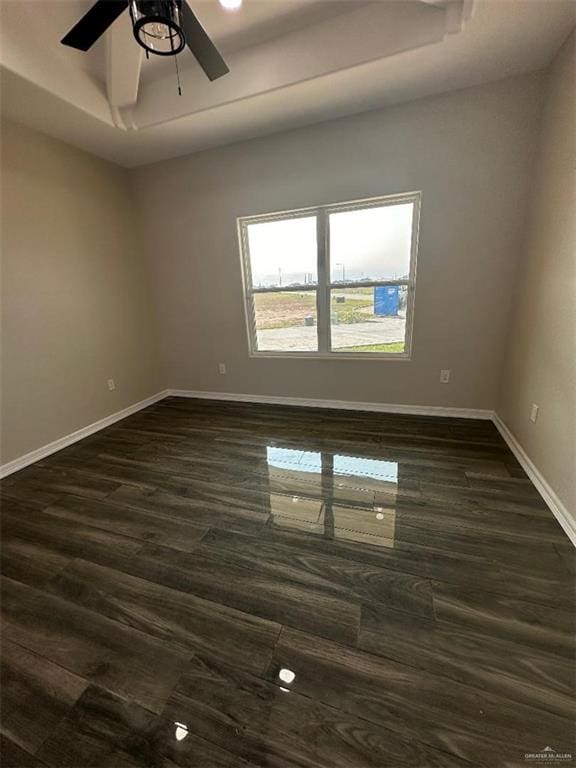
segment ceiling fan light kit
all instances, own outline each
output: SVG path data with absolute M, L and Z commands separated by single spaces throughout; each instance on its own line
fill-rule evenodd
M 139 44 L 149 53 L 161 56 L 169 56 L 178 54 L 184 49 L 186 42 L 181 19 L 182 4 L 181 0 L 130 0 L 130 14 L 132 19 L 134 36 Z

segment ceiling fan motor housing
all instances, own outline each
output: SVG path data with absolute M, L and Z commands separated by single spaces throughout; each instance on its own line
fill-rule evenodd
M 130 0 L 130 12 L 133 24 L 134 36 L 139 44 L 150 53 L 161 56 L 172 56 L 182 51 L 187 43 L 182 26 L 182 0 Z

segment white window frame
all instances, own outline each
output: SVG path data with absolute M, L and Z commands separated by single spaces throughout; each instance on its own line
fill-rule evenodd
M 375 360 L 411 360 L 415 301 L 416 275 L 421 199 L 421 191 L 404 193 L 265 214 L 239 217 L 237 221 L 247 333 L 250 357 L 263 358 L 309 358 Z M 409 278 L 400 280 L 351 281 L 332 283 L 331 278 L 328 216 L 333 213 L 402 204 L 413 203 L 413 212 Z M 330 297 L 332 289 L 384 286 L 388 285 L 407 286 L 407 296 L 405 335 L 405 351 L 401 353 L 331 351 L 331 328 Z M 317 217 L 317 268 L 318 282 L 313 286 L 309 284 L 282 287 L 254 288 L 252 282 L 248 232 L 248 225 L 311 216 Z M 305 291 L 316 291 L 317 300 L 317 317 L 318 351 L 258 351 L 253 295 L 261 293 L 300 292 Z

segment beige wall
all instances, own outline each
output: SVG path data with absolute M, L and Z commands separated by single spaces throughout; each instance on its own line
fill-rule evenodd
M 532 193 L 520 267 L 501 395 L 497 411 L 576 521 L 576 122 L 575 115 L 576 69 L 575 38 L 573 33 L 563 47 L 550 71 L 538 156 L 531 187 Z M 536 424 L 528 420 L 532 403 L 539 404 L 540 410 Z
M 154 319 L 142 256 L 137 244 L 135 221 L 126 171 L 27 128 L 7 123 L 2 125 L 2 462 L 7 462 L 155 393 L 160 389 Z M 112 393 L 107 390 L 107 378 L 115 378 L 117 389 Z
M 209 151 L 138 169 L 132 176 L 140 204 L 157 293 L 165 372 L 171 387 L 197 390 L 491 409 L 496 402 L 508 318 L 541 103 L 541 75 L 528 75 Z M 237 216 L 413 190 L 422 190 L 421 230 L 412 361 L 379 361 L 251 359 L 248 355 L 236 230 Z M 439 370 L 452 368 L 452 383 L 439 384 Z M 227 363 L 228 376 L 218 375 L 218 361 Z

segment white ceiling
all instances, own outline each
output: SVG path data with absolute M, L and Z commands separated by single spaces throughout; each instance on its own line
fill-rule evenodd
M 124 14 L 87 54 L 61 46 L 59 40 L 92 4 L 86 0 L 0 0 L 0 60 L 2 67 L 2 110 L 6 115 L 122 165 L 131 167 L 251 137 L 544 68 L 576 23 L 575 0 L 266 0 L 245 0 L 241 10 L 227 13 L 216 0 L 191 0 L 193 8 L 226 59 L 231 72 L 210 84 L 188 50 L 179 56 L 183 94 L 178 96 L 173 60 L 145 60 L 132 37 L 128 14 Z

